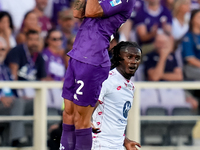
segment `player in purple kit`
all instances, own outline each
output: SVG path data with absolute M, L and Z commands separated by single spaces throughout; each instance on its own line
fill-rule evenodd
M 90 121 L 94 108 L 99 96 L 101 88 L 102 83 L 108 76 L 110 68 L 110 62 L 108 53 L 107 48 L 108 50 L 111 35 L 115 33 L 120 26 L 129 18 L 133 9 L 134 4 L 135 0 L 104 0 L 100 1 L 96 0 L 87 0 L 87 4 L 85 0 L 77 0 L 74 5 L 73 11 L 74 17 L 79 18 L 85 18 L 78 32 L 74 43 L 73 48 L 68 54 L 71 57 L 69 61 L 69 66 L 66 73 L 65 80 L 63 87 L 63 96 L 65 104 L 65 108 L 63 112 L 63 130 L 61 139 L 60 150 L 90 150 L 92 145 L 92 132 Z

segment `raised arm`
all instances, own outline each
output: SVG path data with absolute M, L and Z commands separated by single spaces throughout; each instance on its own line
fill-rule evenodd
M 86 0 L 77 0 L 74 2 L 73 11 L 73 16 L 76 18 L 81 18 L 85 17 L 85 10 L 86 4 Z
M 101 6 L 98 1 L 99 0 L 87 0 L 85 12 L 85 16 L 88 17 L 92 17 L 90 18 L 97 17 L 102 17 L 103 15 L 103 10 Z

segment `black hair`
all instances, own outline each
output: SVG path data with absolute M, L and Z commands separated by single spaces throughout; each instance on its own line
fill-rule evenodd
M 200 9 L 194 9 L 191 13 L 191 15 L 189 23 L 189 31 L 192 32 L 193 30 L 193 24 L 192 23 L 195 16 L 199 11 L 200 13 Z
M 57 32 L 55 31 L 59 32 L 61 31 L 55 28 L 51 28 L 53 29 L 48 30 L 47 37 L 46 35 L 45 42 L 45 47 L 44 45 L 45 48 L 48 47 L 48 42 L 47 41 L 50 37 L 52 33 L 53 32 Z
M 6 11 L 0 11 L 0 21 L 3 17 L 7 16 L 9 18 L 10 26 L 10 27 L 13 32 L 14 28 L 14 27 L 11 15 Z
M 128 47 L 133 47 L 139 49 L 141 52 L 142 54 L 142 49 L 140 47 L 136 42 L 123 41 L 117 44 L 117 45 L 113 47 L 111 51 L 113 51 L 113 55 L 111 59 L 111 69 L 115 68 L 115 67 L 119 66 L 120 62 L 118 62 L 123 60 L 120 56 L 120 51 L 126 49 Z
M 39 36 L 39 32 L 35 30 L 28 30 L 26 33 L 26 37 L 27 37 L 31 34 L 38 34 Z

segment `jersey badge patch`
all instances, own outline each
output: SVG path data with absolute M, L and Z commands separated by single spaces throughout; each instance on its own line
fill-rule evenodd
M 122 3 L 121 0 L 113 0 L 111 1 L 110 2 L 111 6 L 113 7 L 118 5 Z

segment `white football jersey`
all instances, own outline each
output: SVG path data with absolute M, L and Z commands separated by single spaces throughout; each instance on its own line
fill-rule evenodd
M 101 133 L 95 134 L 93 134 L 93 148 L 91 149 L 101 149 L 108 148 L 117 150 L 123 148 L 123 145 L 125 136 L 124 134 L 127 123 L 128 112 L 130 109 L 132 105 L 134 94 L 134 87 L 135 89 L 133 82 L 127 80 L 118 72 L 116 68 L 109 72 L 109 76 L 108 79 L 104 81 L 102 87 L 101 92 L 99 97 L 99 101 L 100 103 L 94 112 L 92 117 L 94 126 L 99 129 L 100 127 Z

